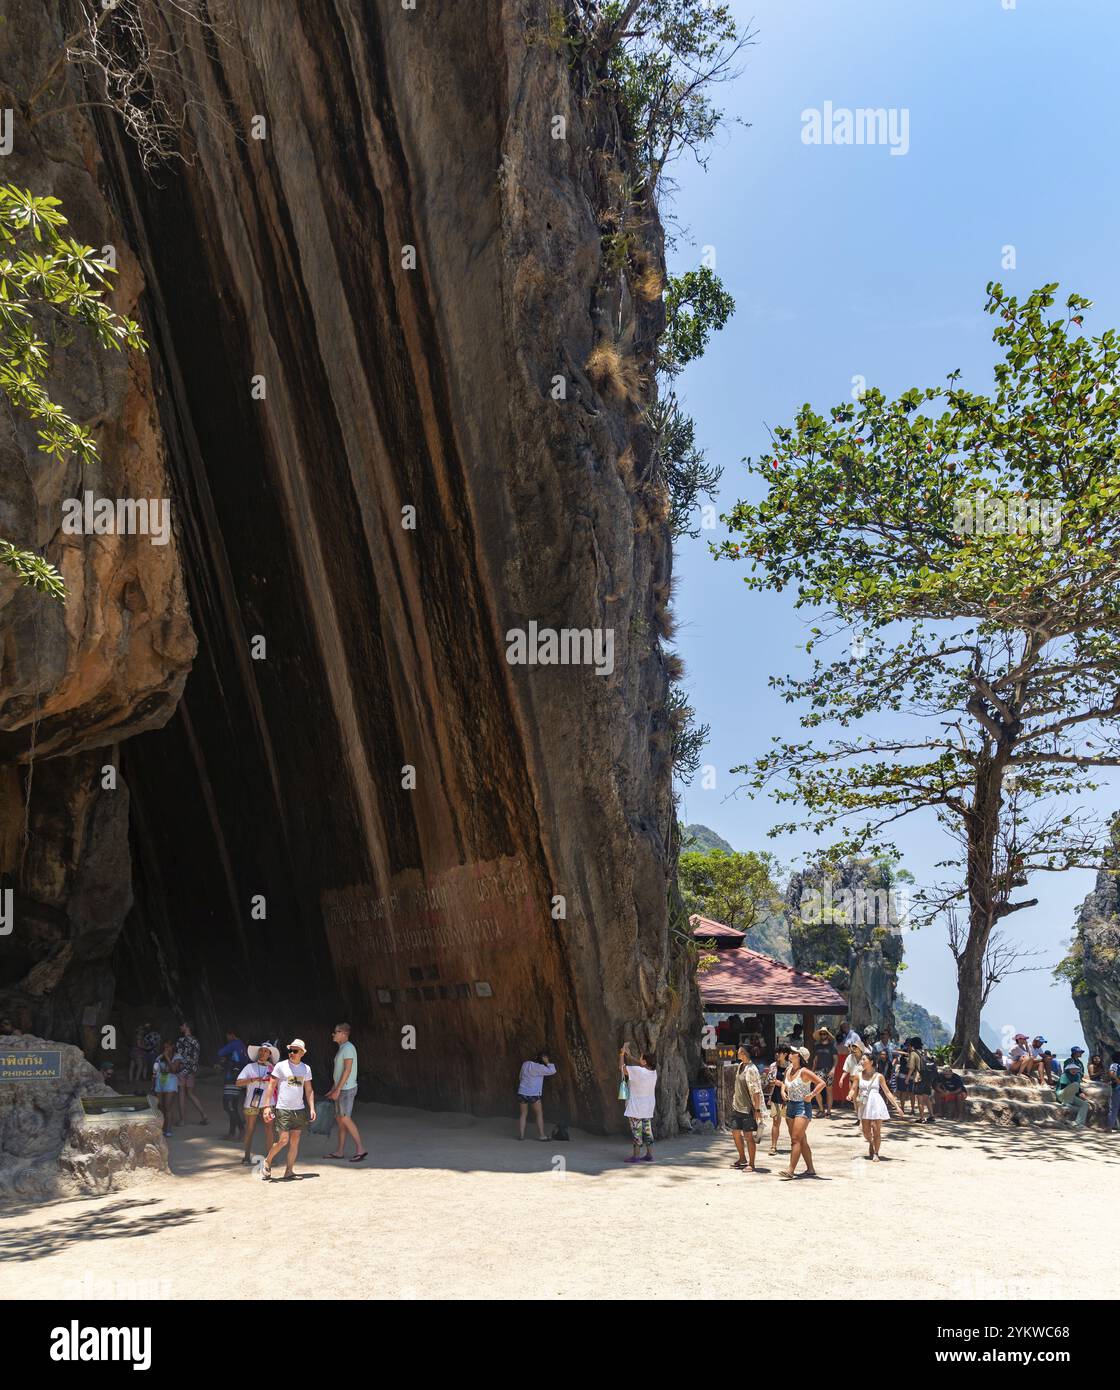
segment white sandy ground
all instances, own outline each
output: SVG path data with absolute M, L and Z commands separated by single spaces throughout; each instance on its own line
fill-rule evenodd
M 370 1156 L 362 1166 L 326 1160 L 327 1138 L 304 1136 L 299 1182 L 264 1184 L 239 1165 L 240 1150 L 225 1140 L 217 1087 L 201 1088 L 211 1126 L 185 1125 L 169 1141 L 173 1174 L 115 1195 L 0 1208 L 0 1298 L 9 1299 L 96 1296 L 228 1299 L 272 1297 L 292 1288 L 311 1298 L 575 1299 L 756 1297 L 787 1279 L 811 1297 L 834 1297 L 853 1280 L 867 1297 L 896 1297 L 904 1285 L 925 1298 L 1120 1297 L 1119 1134 L 1005 1130 L 977 1123 L 885 1124 L 884 1162 L 871 1164 L 848 1111 L 809 1125 L 820 1180 L 781 1181 L 776 1174 L 789 1157 L 784 1133 L 781 1158 L 758 1157 L 769 1172 L 750 1176 L 727 1167 L 734 1154 L 728 1136 L 682 1137 L 657 1146 L 655 1165 L 626 1166 L 627 1141 L 572 1132 L 571 1143 L 516 1142 L 512 1123 L 362 1104 L 357 1116 Z

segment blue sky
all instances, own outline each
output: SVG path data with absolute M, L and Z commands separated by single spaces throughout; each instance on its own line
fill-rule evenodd
M 706 173 L 690 163 L 676 164 L 675 216 L 683 226 L 669 268 L 678 272 L 698 263 L 704 246 L 714 247 L 718 272 L 737 301 L 736 315 L 679 384 L 708 456 L 726 469 L 717 502 L 723 510 L 746 491 L 742 457 L 765 449 L 767 425 L 788 422 L 801 402 L 827 408 L 849 398 L 856 374 L 892 395 L 912 385 L 937 384 L 956 366 L 973 389 L 988 389 L 995 352 L 983 307 L 986 283 L 994 278 L 1019 294 L 1053 280 L 1094 300 L 1086 331 L 1120 325 L 1120 274 L 1114 249 L 1120 227 L 1120 191 L 1113 171 L 1120 6 L 1107 0 L 970 0 L 733 0 L 733 10 L 759 32 L 736 82 L 720 91 L 721 103 L 750 126 L 731 125 L 720 135 Z M 712 735 L 704 758 L 718 769 L 715 790 L 684 789 L 681 818 L 708 824 L 739 848 L 769 848 L 789 863 L 811 841 L 765 837 L 784 809 L 738 794 L 729 769 L 766 750 L 770 734 L 798 736 L 797 713 L 767 689 L 767 676 L 799 668 L 804 624 L 788 595 L 751 594 L 742 583 L 742 568 L 711 559 L 706 544 L 723 533 L 719 528 L 677 546 L 679 649 L 687 664 L 686 689 Z M 1093 884 L 1090 871 L 1038 876 L 1029 889 L 1040 905 L 1010 918 L 1007 933 L 1041 955 L 1045 971 L 1013 977 L 995 990 L 984 1015 L 991 1028 L 1040 1031 L 1062 1051 L 1081 1036 L 1067 986 L 1053 984 L 1049 969 L 1065 951 L 1077 906 Z M 805 145 L 800 113 L 830 101 L 834 108 L 906 108 L 910 149 L 901 157 L 882 146 Z M 955 969 L 942 931 L 935 927 L 907 934 L 902 992 L 951 1023 L 955 1007 Z M 930 815 L 904 822 L 896 838 L 906 866 L 923 882 L 951 847 Z M 1104 812 L 1120 809 L 1116 779 L 1095 798 Z M 1000 265 L 1007 245 L 1015 247 L 1016 269 Z

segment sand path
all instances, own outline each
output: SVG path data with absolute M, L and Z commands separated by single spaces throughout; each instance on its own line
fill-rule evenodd
M 628 1167 L 626 1142 L 573 1132 L 570 1144 L 517 1142 L 507 1122 L 364 1105 L 357 1116 L 371 1156 L 362 1167 L 328 1161 L 326 1138 L 305 1137 L 300 1183 L 263 1184 L 238 1165 L 239 1151 L 225 1142 L 217 1089 L 206 1088 L 210 1127 L 184 1126 L 169 1143 L 174 1174 L 108 1197 L 0 1209 L 0 1296 L 10 1299 L 143 1294 L 153 1289 L 168 1297 L 230 1299 L 272 1296 L 291 1286 L 311 1298 L 562 1298 L 759 1296 L 785 1277 L 818 1298 L 854 1279 L 869 1297 L 895 1296 L 907 1286 L 926 1297 L 1120 1297 L 1120 1215 L 1113 1197 L 1120 1172 L 1120 1134 L 1001 1130 L 977 1123 L 887 1124 L 882 1164 L 868 1163 L 850 1117 L 812 1121 L 810 1132 L 821 1181 L 781 1182 L 776 1173 L 787 1157 L 759 1157 L 770 1171 L 751 1176 L 728 1168 L 733 1153 L 728 1137 L 683 1137 L 658 1146 L 655 1165 Z

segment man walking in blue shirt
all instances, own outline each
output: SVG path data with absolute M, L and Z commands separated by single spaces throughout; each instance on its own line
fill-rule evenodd
M 329 1153 L 328 1157 L 341 1159 L 345 1157 L 346 1139 L 352 1137 L 355 1147 L 355 1153 L 350 1162 L 360 1162 L 368 1155 L 362 1144 L 360 1133 L 352 1117 L 354 1103 L 357 1096 L 358 1073 L 357 1051 L 350 1039 L 351 1027 L 349 1023 L 340 1023 L 332 1030 L 332 1038 L 338 1049 L 334 1061 L 333 1086 L 327 1097 L 334 1102 L 339 1128 L 339 1140 L 337 1149 Z

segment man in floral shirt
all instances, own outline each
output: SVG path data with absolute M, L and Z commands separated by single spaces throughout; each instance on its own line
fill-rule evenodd
M 180 1024 L 180 1034 L 175 1047 L 174 1057 L 179 1062 L 178 1083 L 178 1123 L 185 1123 L 185 1099 L 188 1098 L 200 1116 L 199 1123 L 204 1125 L 210 1123 L 195 1093 L 195 1088 L 200 1056 L 200 1042 L 193 1034 L 192 1025 L 185 1021 Z

